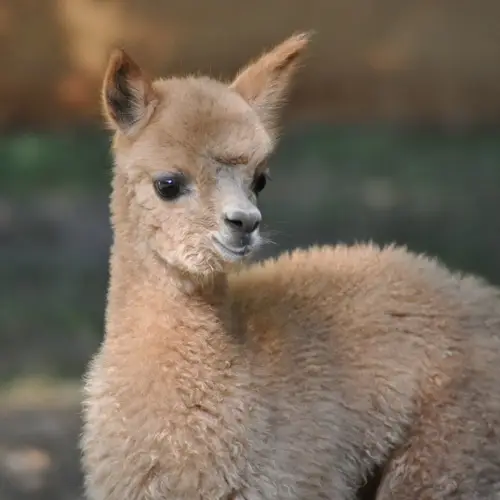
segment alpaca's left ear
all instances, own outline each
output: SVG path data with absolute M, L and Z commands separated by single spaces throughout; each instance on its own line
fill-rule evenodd
M 150 80 L 126 52 L 121 49 L 115 49 L 110 57 L 102 86 L 102 103 L 104 115 L 109 125 L 115 130 L 119 130 L 126 135 L 130 136 L 142 129 L 148 122 L 158 101 Z
M 260 117 L 264 125 L 271 131 L 276 125 L 277 119 L 276 115 L 289 87 L 291 78 L 298 66 L 299 59 L 310 40 L 310 33 L 300 33 L 289 38 L 241 70 L 231 84 L 231 88 L 238 92 L 254 109 Z

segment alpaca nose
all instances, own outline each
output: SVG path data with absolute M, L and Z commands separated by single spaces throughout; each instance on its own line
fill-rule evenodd
M 231 230 L 249 234 L 253 232 L 258 228 L 261 221 L 261 214 L 259 210 L 255 209 L 247 211 L 235 209 L 237 210 L 233 210 L 227 211 L 224 216 L 224 220 L 226 224 Z

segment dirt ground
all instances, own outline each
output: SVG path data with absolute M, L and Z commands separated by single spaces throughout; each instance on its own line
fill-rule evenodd
M 79 494 L 81 481 L 78 466 L 77 448 L 68 446 L 68 442 L 76 442 L 79 426 L 77 408 L 72 407 L 64 409 L 27 409 L 8 412 L 0 411 L 0 500 L 76 500 L 83 497 Z
M 81 474 L 79 464 L 78 438 L 80 431 L 79 382 L 64 383 L 36 380 L 26 380 L 0 393 L 0 411 L 0 500 L 82 500 Z
M 82 500 L 81 474 L 79 464 L 78 438 L 80 431 L 78 392 L 77 387 L 64 388 L 55 385 L 51 388 L 36 386 L 13 391 L 9 395 L 2 395 L 0 413 L 0 500 Z M 32 394 L 27 396 L 27 390 Z

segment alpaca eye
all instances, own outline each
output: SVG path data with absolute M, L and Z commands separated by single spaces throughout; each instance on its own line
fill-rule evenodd
M 252 189 L 256 195 L 260 193 L 265 187 L 267 182 L 267 178 L 266 174 L 262 173 L 261 172 L 254 180 L 252 187 Z
M 171 175 L 169 176 L 161 177 L 155 180 L 154 185 L 156 191 L 159 197 L 164 200 L 171 201 L 177 198 L 185 192 L 186 185 L 184 177 L 181 175 Z

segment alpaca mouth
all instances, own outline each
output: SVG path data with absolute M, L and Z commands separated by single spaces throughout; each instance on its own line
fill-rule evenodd
M 252 249 L 252 245 L 247 245 L 236 247 L 224 243 L 219 239 L 213 235 L 213 240 L 217 249 L 222 256 L 231 260 L 235 260 L 243 257 L 251 253 Z

